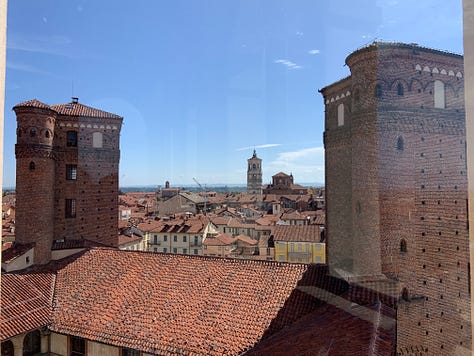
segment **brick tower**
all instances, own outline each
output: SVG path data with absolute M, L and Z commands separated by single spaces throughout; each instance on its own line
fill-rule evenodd
M 256 151 L 254 149 L 252 157 L 248 159 L 247 183 L 247 192 L 250 194 L 262 194 L 262 170 L 261 159 L 257 157 Z
M 51 257 L 51 248 L 54 241 L 82 241 L 86 240 L 110 246 L 116 246 L 118 241 L 118 189 L 119 139 L 122 117 L 86 106 L 78 102 L 76 97 L 71 103 L 49 106 L 34 99 L 17 105 L 13 108 L 17 117 L 17 135 L 16 156 L 17 160 L 16 191 L 16 241 L 20 243 L 35 243 L 35 263 L 47 263 Z
M 467 217 L 467 184 L 465 150 L 465 130 L 463 60 L 462 56 L 409 44 L 391 43 L 374 43 L 350 54 L 345 60 L 351 72 L 350 76 L 322 89 L 326 108 L 325 127 L 328 264 L 332 273 L 351 279 L 361 280 L 386 278 L 398 282 L 400 301 L 397 314 L 397 351 L 400 355 L 415 352 L 432 355 L 449 355 L 462 353 L 469 349 L 471 336 L 468 269 L 469 251 Z

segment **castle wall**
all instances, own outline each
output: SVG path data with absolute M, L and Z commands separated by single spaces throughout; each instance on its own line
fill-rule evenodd
M 353 262 L 352 271 L 362 277 L 373 269 L 373 278 L 380 272 L 387 277 L 400 282 L 400 302 L 397 314 L 397 353 L 402 354 L 422 353 L 440 355 L 462 354 L 471 348 L 469 269 L 468 263 L 467 190 L 465 151 L 465 129 L 462 70 L 462 56 L 409 45 L 381 43 L 369 46 L 353 53 L 345 60 L 351 70 L 351 77 L 345 80 L 351 84 L 351 125 L 342 136 L 334 126 L 338 118 L 336 107 L 342 99 L 331 101 L 341 91 L 339 82 L 322 90 L 326 105 L 326 165 L 328 261 L 352 256 L 354 261 L 360 261 L 361 269 Z M 341 155 L 335 148 L 347 143 L 350 137 L 352 171 L 333 163 L 341 161 Z M 348 201 L 349 194 L 352 201 L 352 211 L 336 209 Z M 343 180 L 350 181 L 351 187 L 331 194 L 340 187 Z M 343 221 L 349 219 L 353 222 L 350 232 Z M 352 240 L 352 252 L 348 246 L 347 241 Z

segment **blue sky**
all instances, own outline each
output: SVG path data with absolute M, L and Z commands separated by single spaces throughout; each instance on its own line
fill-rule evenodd
M 34 98 L 51 105 L 68 102 L 73 95 L 82 103 L 124 116 L 121 140 L 120 186 L 161 185 L 168 179 L 172 185 L 193 184 L 193 176 L 203 185 L 222 183 L 233 184 L 246 182 L 246 162 L 255 147 L 263 162 L 264 183 L 269 182 L 272 175 L 280 171 L 293 174 L 296 182 L 324 182 L 324 151 L 322 145 L 324 109 L 322 98 L 317 90 L 349 74 L 343 60 L 352 51 L 375 40 L 417 43 L 424 46 L 462 53 L 462 0 L 361 0 L 357 1 L 287 0 L 139 0 L 135 1 L 49 0 L 16 0 L 8 2 L 7 65 L 5 114 L 4 187 L 15 186 L 15 163 L 14 152 L 16 121 L 12 108 L 15 104 Z

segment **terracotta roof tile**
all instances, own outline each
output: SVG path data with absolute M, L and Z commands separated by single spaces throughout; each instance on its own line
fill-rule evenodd
M 206 236 L 202 242 L 203 245 L 212 246 L 226 246 L 231 245 L 235 242 L 235 238 L 232 237 L 232 235 L 225 233 L 220 233 L 215 236 Z
M 122 119 L 122 117 L 108 112 L 90 107 L 83 104 L 77 103 L 65 103 L 67 104 L 52 105 L 51 108 L 57 112 L 62 115 L 70 116 L 89 117 L 97 118 L 114 119 Z
M 274 229 L 274 240 L 277 241 L 303 242 L 320 242 L 320 233 L 319 226 L 315 225 L 306 225 L 302 226 L 290 225 L 277 225 Z
M 258 240 L 252 239 L 251 237 L 241 234 L 237 236 L 236 235 L 235 239 L 243 242 L 247 244 L 253 245 L 257 245 L 258 244 Z
M 54 319 L 51 327 L 53 331 L 78 336 L 112 345 L 132 348 L 155 354 L 188 353 L 207 355 L 223 355 L 238 354 L 251 347 L 268 331 L 283 327 L 291 318 L 286 313 L 280 314 L 288 298 L 293 297 L 294 289 L 307 270 L 306 265 L 271 262 L 199 257 L 182 255 L 160 254 L 118 251 L 110 249 L 96 249 L 88 252 L 71 264 L 58 272 L 55 299 Z M 311 303 L 298 304 L 298 311 Z M 278 316 L 279 322 L 271 323 Z
M 2 274 L 1 312 L 0 327 L 0 340 L 4 340 L 42 326 L 49 324 L 51 320 L 51 301 L 53 293 L 54 279 L 54 274 L 50 273 L 34 273 L 30 274 Z
M 22 255 L 32 248 L 34 247 L 34 243 L 21 244 L 17 243 L 13 243 L 10 248 L 6 249 L 7 250 L 2 251 L 2 263 L 9 263 L 18 257 Z
M 36 99 L 32 99 L 32 100 L 27 101 L 17 104 L 13 109 L 17 108 L 18 107 L 32 107 L 44 109 L 51 109 L 50 106 L 44 103 L 43 103 Z
M 360 313 L 355 315 L 342 306 L 377 313 L 382 321 L 396 316 L 395 310 L 374 301 L 381 300 L 381 294 L 365 288 L 351 286 L 346 282 L 328 275 L 328 268 L 324 265 L 291 264 L 276 262 L 123 251 L 105 248 L 98 248 L 45 266 L 20 273 L 2 275 L 2 310 L 0 314 L 0 336 L 2 340 L 38 327 L 48 325 L 50 330 L 120 347 L 127 347 L 154 354 L 234 355 L 243 353 L 258 344 L 254 351 L 256 355 L 269 354 L 312 354 L 312 348 L 323 350 L 330 336 L 337 335 L 333 345 L 346 349 L 348 334 L 355 347 L 364 348 L 371 336 L 380 355 L 393 346 L 394 335 L 385 323 L 372 327 Z M 296 348 L 284 343 L 287 337 L 293 337 L 301 347 Z M 366 306 L 355 306 L 349 301 L 353 296 Z M 321 344 L 315 344 L 314 337 Z
M 339 305 L 327 304 L 314 312 L 300 319 L 296 323 L 265 340 L 260 343 L 246 354 L 251 356 L 262 355 L 282 356 L 291 354 L 297 355 L 390 355 L 394 353 L 396 331 L 394 318 L 384 316 L 383 310 L 385 306 L 380 303 L 375 303 L 371 306 L 347 305 Z M 365 315 L 378 315 L 371 320 L 383 320 L 377 324 L 367 320 Z

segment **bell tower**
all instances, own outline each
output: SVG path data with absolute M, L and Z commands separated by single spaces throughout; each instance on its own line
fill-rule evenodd
M 247 182 L 247 194 L 262 194 L 262 159 L 258 158 L 255 149 L 252 157 L 248 159 Z

